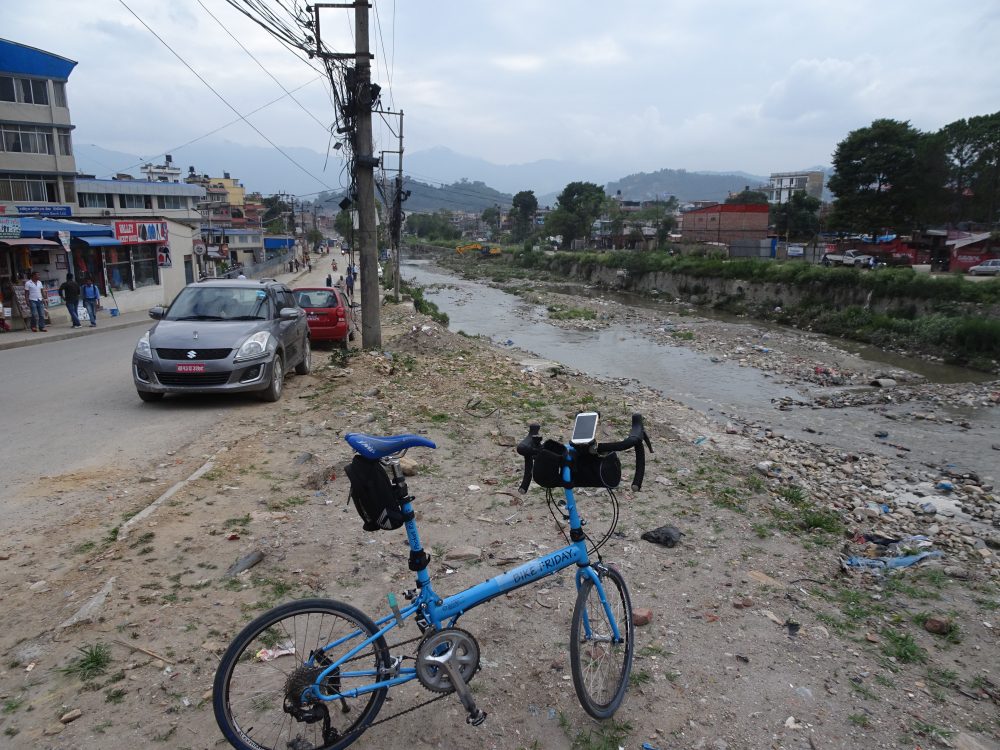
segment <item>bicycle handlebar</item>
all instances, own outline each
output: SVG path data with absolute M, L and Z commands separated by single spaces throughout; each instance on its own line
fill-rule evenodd
M 636 457 L 636 468 L 631 487 L 635 491 L 640 491 L 644 475 L 645 452 L 643 444 L 652 453 L 651 441 L 645 431 L 641 414 L 633 413 L 630 433 L 624 440 L 607 443 L 598 443 L 592 449 L 597 453 L 607 453 L 635 449 Z M 539 424 L 530 424 L 528 434 L 518 445 L 515 451 L 525 459 L 524 475 L 519 490 L 520 494 L 526 493 L 531 483 L 534 457 L 542 449 L 542 441 Z

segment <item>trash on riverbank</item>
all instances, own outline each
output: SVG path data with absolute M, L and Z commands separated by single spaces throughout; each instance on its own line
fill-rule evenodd
M 675 546 L 685 534 L 673 525 L 665 525 L 655 529 L 645 532 L 640 536 L 644 540 L 671 548 Z

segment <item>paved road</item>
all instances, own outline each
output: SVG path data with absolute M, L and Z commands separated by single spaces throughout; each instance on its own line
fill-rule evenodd
M 253 413 L 263 406 L 252 394 L 238 394 L 222 398 L 212 395 L 170 396 L 159 403 L 143 404 L 136 394 L 130 372 L 131 355 L 138 338 L 152 321 L 113 330 L 97 330 L 88 334 L 0 351 L 0 371 L 3 459 L 0 463 L 0 514 L 19 507 L 26 512 L 25 500 L 17 495 L 39 476 L 54 476 L 106 466 L 134 466 L 137 473 L 150 463 L 156 464 L 218 422 L 241 412 Z M 329 269 L 329 257 L 323 256 L 310 273 L 286 274 L 278 277 L 292 285 L 322 284 Z M 23 512 L 17 517 L 27 520 Z
M 196 437 L 199 431 L 221 418 L 223 413 L 257 404 L 251 397 L 221 400 L 210 397 L 169 398 L 158 404 L 144 404 L 137 397 L 129 372 L 132 349 L 145 327 L 135 326 L 62 341 L 0 352 L 0 383 L 3 387 L 4 460 L 0 464 L 0 498 L 9 500 L 21 487 L 41 475 L 57 475 L 113 463 L 118 466 L 132 464 L 139 468 Z

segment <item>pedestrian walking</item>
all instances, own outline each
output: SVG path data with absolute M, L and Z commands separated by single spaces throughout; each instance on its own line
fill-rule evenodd
M 328 287 L 332 287 L 332 276 L 331 274 L 327 274 L 325 281 L 326 286 Z
M 90 327 L 97 327 L 97 308 L 100 298 L 100 290 L 94 282 L 92 277 L 88 276 L 84 279 L 84 283 L 81 287 L 81 293 L 84 306 L 90 319 Z
M 349 269 L 346 278 L 346 287 L 348 296 L 349 296 L 353 302 L 353 295 L 355 278 Z
M 25 294 L 30 310 L 30 325 L 32 331 L 46 332 L 45 322 L 44 299 L 43 294 L 44 286 L 40 279 L 38 272 L 33 272 L 24 285 Z
M 72 324 L 72 328 L 81 328 L 80 321 L 78 315 L 78 307 L 80 295 L 80 286 L 74 279 L 73 273 L 67 273 L 65 282 L 60 286 L 59 293 L 65 304 L 69 313 Z
M 299 268 L 299 261 L 296 257 L 296 259 L 294 259 L 294 268 L 295 272 L 298 272 Z

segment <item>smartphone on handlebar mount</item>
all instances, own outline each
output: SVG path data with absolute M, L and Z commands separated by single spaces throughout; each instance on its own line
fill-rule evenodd
M 578 414 L 575 419 L 571 440 L 571 444 L 577 446 L 584 446 L 589 445 L 594 442 L 596 438 L 599 415 L 597 412 L 584 412 Z

